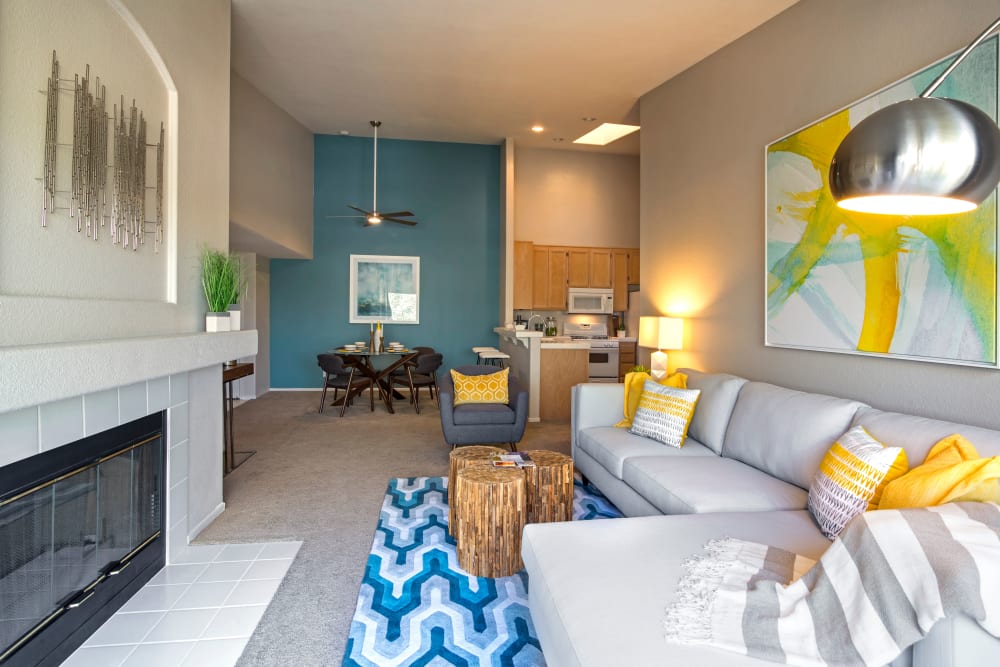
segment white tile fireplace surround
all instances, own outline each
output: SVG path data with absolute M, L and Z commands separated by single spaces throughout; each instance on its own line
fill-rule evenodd
M 229 360 L 257 354 L 256 330 L 213 334 L 189 334 L 0 348 L 0 466 L 9 464 L 155 412 L 166 410 L 167 444 L 166 525 L 167 563 L 174 563 L 190 540 L 223 511 L 222 492 L 222 364 Z

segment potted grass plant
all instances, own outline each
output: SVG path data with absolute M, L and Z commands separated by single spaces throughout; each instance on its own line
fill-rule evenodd
M 207 248 L 202 251 L 201 259 L 202 269 L 202 286 L 208 309 L 206 316 L 206 332 L 231 331 L 229 306 L 238 302 L 242 279 L 240 261 L 237 255 Z

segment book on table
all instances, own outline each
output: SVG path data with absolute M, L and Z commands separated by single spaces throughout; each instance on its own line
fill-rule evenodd
M 527 453 L 521 452 L 512 452 L 508 454 L 495 454 L 491 456 L 491 462 L 494 467 L 502 467 L 517 468 L 534 467 L 535 464 Z

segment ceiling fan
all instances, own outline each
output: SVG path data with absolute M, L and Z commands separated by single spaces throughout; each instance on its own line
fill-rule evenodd
M 364 227 L 380 224 L 384 221 L 392 222 L 412 226 L 417 224 L 417 220 L 408 220 L 402 218 L 416 215 L 411 211 L 379 212 L 377 206 L 377 148 L 378 128 L 381 124 L 381 121 L 374 120 L 369 122 L 373 129 L 374 136 L 373 145 L 373 202 L 371 210 L 366 210 L 356 206 L 348 205 L 350 209 L 357 211 L 360 215 L 337 216 L 331 215 L 326 218 L 340 218 L 345 217 L 365 219 Z

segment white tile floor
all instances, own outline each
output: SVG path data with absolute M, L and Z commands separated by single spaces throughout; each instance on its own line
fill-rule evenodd
M 189 546 L 175 564 L 167 565 L 90 637 L 88 641 L 63 663 L 63 667 L 155 667 L 202 666 L 225 667 L 235 664 L 301 546 L 301 542 Z

